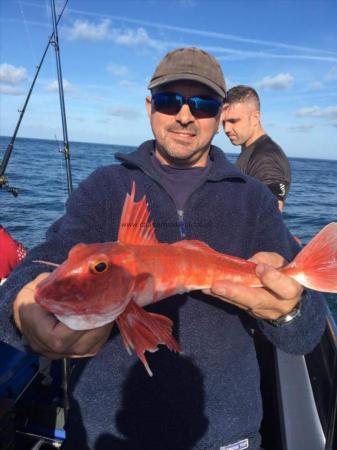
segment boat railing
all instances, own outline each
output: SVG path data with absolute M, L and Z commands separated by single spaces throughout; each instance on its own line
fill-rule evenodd
M 337 328 L 330 311 L 328 314 L 326 330 L 319 344 L 310 354 L 303 356 L 287 354 L 278 349 L 274 349 L 275 355 L 277 390 L 281 436 L 281 440 L 284 450 L 337 450 L 337 429 L 336 425 L 337 413 Z

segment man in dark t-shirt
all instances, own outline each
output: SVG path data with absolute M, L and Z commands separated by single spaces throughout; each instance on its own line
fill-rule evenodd
M 233 145 L 241 145 L 241 153 L 235 165 L 244 173 L 256 178 L 268 186 L 278 200 L 280 210 L 284 208 L 284 203 L 288 193 L 291 181 L 291 170 L 289 162 L 284 152 L 265 132 L 261 125 L 260 118 L 260 101 L 257 93 L 252 87 L 240 85 L 230 89 L 227 94 L 223 115 L 223 124 L 224 130 Z

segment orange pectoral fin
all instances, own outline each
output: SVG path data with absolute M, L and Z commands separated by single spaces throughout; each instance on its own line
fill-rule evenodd
M 127 350 L 130 354 L 131 349 L 134 349 L 137 355 L 144 365 L 149 375 L 153 375 L 150 369 L 144 354 L 145 350 L 152 352 L 158 351 L 158 344 L 165 344 L 171 351 L 180 352 L 180 346 L 172 335 L 172 321 L 168 318 L 158 314 L 150 313 L 144 310 L 135 303 L 131 301 L 123 313 L 116 320 Z

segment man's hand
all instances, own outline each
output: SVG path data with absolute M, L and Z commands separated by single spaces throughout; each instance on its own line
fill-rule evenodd
M 93 356 L 97 353 L 107 340 L 112 329 L 113 323 L 104 326 L 93 330 L 78 331 L 72 330 L 58 321 L 54 315 L 47 311 L 35 302 L 34 296 L 36 285 L 50 274 L 42 273 L 31 282 L 24 286 L 18 294 L 13 304 L 14 320 L 20 332 L 24 335 L 33 351 L 43 355 L 51 359 L 57 359 L 65 357 L 70 357 L 74 358 L 78 357 Z
M 285 315 L 294 309 L 296 305 L 300 300 L 304 288 L 297 282 L 276 269 L 284 266 L 286 262 L 283 257 L 275 253 L 261 252 L 253 256 L 250 260 L 257 263 L 256 272 L 261 281 L 263 287 L 259 288 L 252 288 L 243 286 L 239 284 L 219 280 L 213 284 L 209 290 L 204 290 L 205 293 L 219 298 L 222 300 L 235 305 L 242 309 L 246 310 L 253 316 L 264 319 L 271 320 L 275 320 Z

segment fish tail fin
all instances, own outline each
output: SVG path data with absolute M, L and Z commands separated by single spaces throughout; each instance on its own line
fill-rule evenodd
M 158 344 L 165 344 L 171 351 L 180 352 L 180 346 L 172 335 L 172 321 L 167 317 L 157 314 L 147 312 L 132 301 L 130 302 L 125 310 L 116 320 L 125 345 L 130 354 L 133 348 L 145 367 L 149 375 L 152 376 L 152 373 L 150 369 L 144 353 L 146 351 L 154 352 L 158 350 Z
M 293 261 L 282 269 L 282 272 L 294 278 L 304 286 L 322 292 L 337 293 L 337 223 L 330 223 L 321 230 L 298 254 Z

